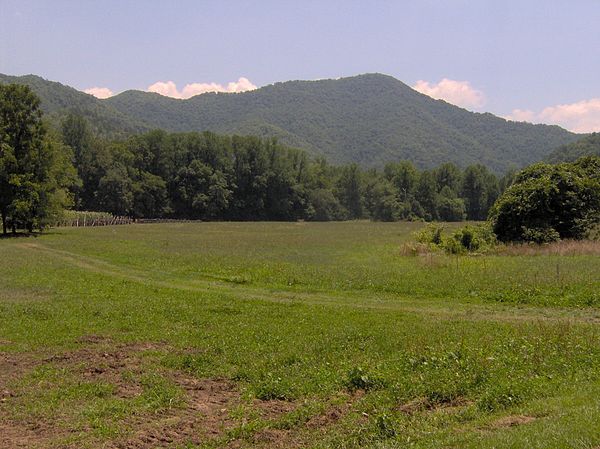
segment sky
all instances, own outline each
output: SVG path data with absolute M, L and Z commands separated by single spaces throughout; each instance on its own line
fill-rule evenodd
M 474 111 L 490 112 L 513 120 L 557 124 L 576 132 L 600 131 L 600 0 L 442 0 L 384 1 L 272 0 L 236 1 L 170 0 L 0 0 L 0 73 L 12 75 L 35 74 L 104 97 L 129 89 L 148 90 L 183 99 L 207 91 L 241 92 L 285 80 L 335 78 L 375 72 L 391 75 L 421 92 Z

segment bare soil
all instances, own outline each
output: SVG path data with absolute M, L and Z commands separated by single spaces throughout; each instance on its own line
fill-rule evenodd
M 133 399 L 143 393 L 143 387 L 136 381 L 144 372 L 144 352 L 149 351 L 163 351 L 168 349 L 164 344 L 156 343 L 115 344 L 103 336 L 89 335 L 76 340 L 82 347 L 72 351 L 58 354 L 0 353 L 0 448 L 45 448 L 50 447 L 79 448 L 81 444 L 61 443 L 89 429 L 76 429 L 69 426 L 69 422 L 59 416 L 37 422 L 26 422 L 14 420 L 9 408 L 19 394 L 18 388 L 9 389 L 24 375 L 39 365 L 50 363 L 88 381 L 101 381 L 115 386 L 115 397 Z M 99 443 L 103 448 L 120 449 L 142 449 L 175 447 L 189 443 L 198 444 L 220 436 L 237 423 L 229 414 L 230 409 L 242 403 L 240 392 L 234 383 L 225 379 L 199 379 L 178 371 L 164 372 L 183 392 L 181 403 L 158 412 L 140 412 L 125 418 L 119 424 L 124 436 L 112 441 Z M 294 409 L 295 404 L 284 401 L 262 401 L 254 400 L 253 404 L 264 419 L 273 419 Z

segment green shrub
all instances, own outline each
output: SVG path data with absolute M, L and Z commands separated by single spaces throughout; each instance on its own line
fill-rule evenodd
M 495 247 L 497 243 L 496 237 L 491 228 L 489 223 L 474 225 L 468 225 L 455 231 L 449 236 L 443 234 L 444 226 L 437 224 L 430 224 L 420 231 L 416 233 L 415 237 L 417 242 L 428 245 L 432 249 L 441 249 L 450 254 L 461 254 L 469 252 L 485 252 Z
M 555 242 L 560 240 L 560 234 L 553 227 L 535 228 L 523 227 L 522 231 L 522 235 L 524 240 L 529 242 L 533 242 L 539 244 Z
M 589 231 L 600 222 L 600 157 L 589 157 L 581 159 L 574 163 L 565 163 L 554 165 L 542 163 L 534 164 L 518 174 L 514 182 L 497 201 L 491 210 L 489 217 L 493 225 L 493 229 L 499 240 L 504 242 L 515 241 L 531 241 L 541 243 L 554 241 L 560 238 L 584 239 Z
M 444 241 L 444 248 L 447 252 L 455 254 L 462 252 L 485 252 L 495 247 L 497 243 L 495 234 L 493 232 L 489 223 L 485 223 L 473 226 L 468 225 L 455 231 L 452 236 Z
M 431 245 L 435 245 L 440 246 L 443 242 L 442 236 L 444 228 L 443 226 L 435 223 L 430 223 L 420 231 L 418 231 L 415 235 L 417 242 Z
M 362 390 L 366 391 L 378 388 L 384 385 L 381 379 L 378 379 L 368 374 L 363 368 L 359 367 L 353 367 L 348 373 L 346 381 L 346 387 L 351 391 Z

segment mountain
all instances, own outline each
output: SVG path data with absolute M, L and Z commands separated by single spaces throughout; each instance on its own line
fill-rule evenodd
M 70 88 L 34 77 L 35 84 L 30 84 L 42 98 L 46 108 L 56 115 L 75 105 L 87 116 L 103 123 L 97 127 L 117 133 L 135 132 L 149 128 L 161 128 L 171 131 L 198 131 L 209 130 L 221 133 L 251 134 L 276 137 L 285 144 L 305 149 L 314 155 L 322 155 L 334 163 L 356 162 L 368 166 L 380 166 L 389 161 L 408 159 L 425 169 L 450 160 L 462 166 L 481 162 L 499 173 L 512 166 L 523 166 L 544 158 L 556 147 L 576 141 L 579 136 L 556 126 L 511 122 L 487 113 L 475 113 L 421 94 L 395 78 L 379 74 L 366 74 L 337 80 L 293 81 L 273 84 L 253 91 L 235 94 L 209 93 L 182 100 L 140 91 L 127 91 L 105 100 L 99 100 Z M 19 77 L 20 82 L 31 83 L 31 77 Z
M 68 112 L 73 111 L 85 116 L 89 120 L 93 130 L 98 134 L 110 138 L 121 137 L 150 130 L 152 127 L 122 113 L 108 104 L 92 96 L 57 82 L 48 81 L 36 75 L 12 76 L 0 74 L 0 84 L 18 83 L 28 85 L 41 99 L 41 108 L 50 122 L 57 125 Z
M 572 143 L 561 146 L 552 152 L 546 159 L 549 162 L 555 163 L 562 162 L 572 162 L 583 156 L 592 156 L 590 155 L 600 156 L 600 133 L 592 133 Z

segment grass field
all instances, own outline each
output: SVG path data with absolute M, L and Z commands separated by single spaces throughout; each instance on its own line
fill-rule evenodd
M 401 247 L 421 224 L 348 222 L 342 223 L 193 223 L 57 229 L 43 236 L 0 240 L 0 448 L 27 448 L 219 448 L 296 448 L 600 448 L 600 255 L 558 255 L 532 252 L 482 256 L 402 255 Z

